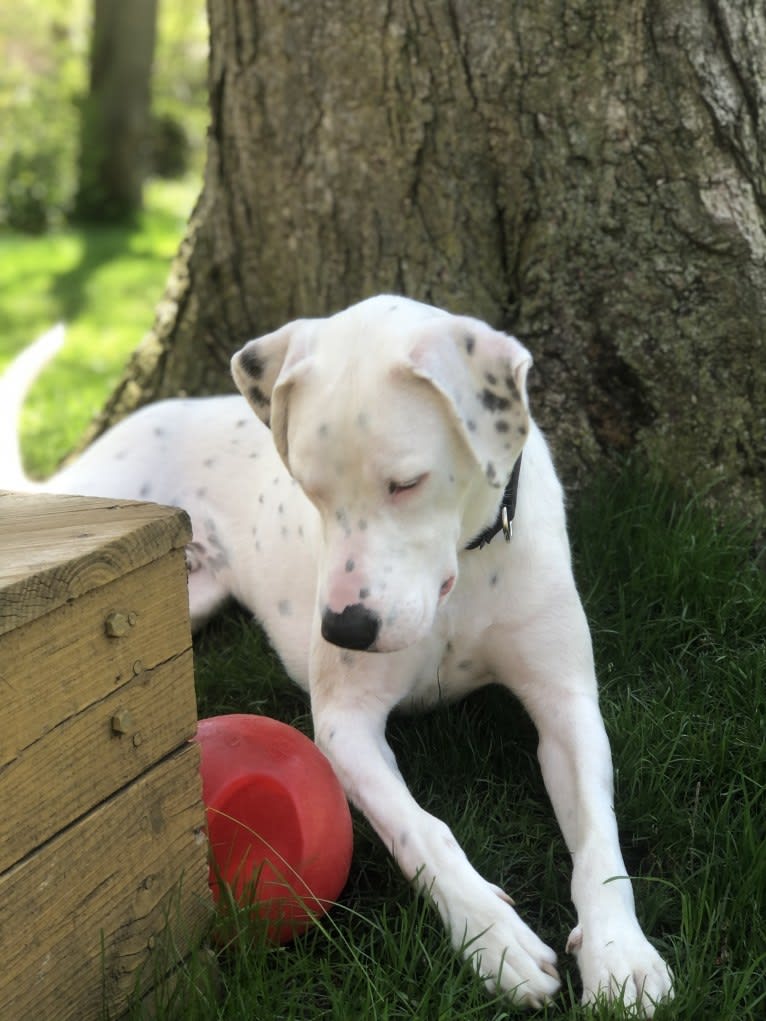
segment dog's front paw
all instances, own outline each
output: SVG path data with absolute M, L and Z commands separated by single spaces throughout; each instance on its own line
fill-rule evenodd
M 556 954 L 524 923 L 511 905 L 510 899 L 496 887 L 487 884 L 482 894 L 474 900 L 469 923 L 463 927 L 462 953 L 469 959 L 491 993 L 505 993 L 516 1005 L 532 1008 L 542 1007 L 558 992 L 560 981 L 556 966 Z M 459 933 L 456 925 L 452 930 L 454 939 Z
M 673 978 L 670 969 L 644 935 L 636 921 L 615 926 L 613 933 L 598 926 L 576 926 L 570 935 L 566 950 L 576 955 L 583 983 L 583 1004 L 593 1003 L 602 998 L 636 1007 L 647 1018 L 653 1018 L 656 1004 L 672 997 Z

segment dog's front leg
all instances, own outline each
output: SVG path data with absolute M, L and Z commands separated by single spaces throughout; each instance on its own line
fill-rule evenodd
M 599 707 L 590 636 L 573 583 L 545 603 L 545 607 L 516 629 L 496 629 L 489 644 L 498 674 L 522 700 L 539 732 L 539 758 L 546 786 L 573 861 L 572 896 L 578 919 L 567 946 L 576 954 L 583 982 L 583 1002 L 591 1002 L 601 995 L 639 1006 L 647 1016 L 653 1016 L 655 1003 L 671 994 L 672 979 L 669 969 L 645 937 L 636 918 L 632 888 L 620 850 L 613 801 L 613 779 L 610 748 Z
M 407 668 L 400 654 L 345 653 L 323 643 L 316 643 L 311 682 L 312 709 L 316 742 L 329 758 L 350 800 L 364 813 L 409 880 L 416 882 L 434 901 L 450 933 L 453 945 L 469 957 L 490 990 L 507 992 L 519 1004 L 536 1008 L 548 1000 L 559 987 L 555 954 L 521 921 L 504 892 L 483 879 L 472 867 L 448 827 L 419 806 L 407 788 L 385 737 L 386 716 L 402 697 L 401 678 Z

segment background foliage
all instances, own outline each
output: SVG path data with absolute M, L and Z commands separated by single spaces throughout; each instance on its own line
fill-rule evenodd
M 204 0 L 160 0 L 153 80 L 153 119 L 165 144 L 155 150 L 154 176 L 144 190 L 144 210 L 135 223 L 71 225 L 66 221 L 75 195 L 81 108 L 89 86 L 89 48 L 93 0 L 17 0 L 0 6 L 0 366 L 58 320 L 67 324 L 67 342 L 55 374 L 45 374 L 31 394 L 22 418 L 22 433 L 37 439 L 27 447 L 27 469 L 34 475 L 48 474 L 74 446 L 114 385 L 129 354 L 150 327 L 188 216 L 199 191 L 207 121 L 207 24 Z
M 62 225 L 70 208 L 74 192 L 81 103 L 88 90 L 88 57 L 91 5 L 87 0 L 16 0 L 0 7 L 0 228 L 36 233 Z M 153 114 L 155 125 L 155 171 L 173 176 L 201 166 L 206 124 L 206 84 L 207 28 L 204 0 L 164 0 L 159 6 L 158 38 L 153 77 Z

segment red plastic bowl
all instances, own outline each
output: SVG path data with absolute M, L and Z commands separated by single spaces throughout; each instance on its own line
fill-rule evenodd
M 245 714 L 233 714 L 200 720 L 196 737 L 201 753 L 201 772 L 211 854 L 209 882 L 216 902 L 221 898 L 220 880 L 226 882 L 238 904 L 249 907 L 267 923 L 267 936 L 275 942 L 286 942 L 307 928 L 312 918 L 325 912 L 342 891 L 349 873 L 353 844 L 351 817 L 345 795 L 326 757 L 311 740 L 294 728 L 270 718 Z

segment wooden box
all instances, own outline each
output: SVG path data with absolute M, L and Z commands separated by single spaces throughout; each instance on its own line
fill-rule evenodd
M 183 512 L 151 505 L 60 496 L 0 493 L 0 1017 L 5 1021 L 86 1021 L 119 1016 L 131 996 L 149 987 L 166 965 L 158 960 L 170 942 L 182 957 L 197 939 L 210 909 L 205 828 L 197 745 L 188 742 L 197 725 L 183 545 L 189 538 L 188 520 Z

